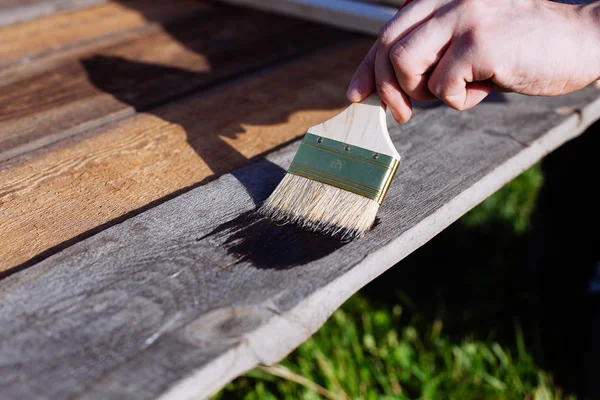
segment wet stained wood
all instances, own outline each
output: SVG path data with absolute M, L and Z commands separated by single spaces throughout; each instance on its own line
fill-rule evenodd
M 276 226 L 253 214 L 282 178 L 299 144 L 296 140 L 268 156 L 205 185 L 192 190 L 80 242 L 0 282 L 0 385 L 6 398 L 115 398 L 162 399 L 205 398 L 237 375 L 259 363 L 271 364 L 278 361 L 313 333 L 342 302 L 368 282 L 413 251 L 503 185 L 564 142 L 578 134 L 600 116 L 599 90 L 591 87 L 572 95 L 556 98 L 537 98 L 498 94 L 471 111 L 460 113 L 432 103 L 402 127 L 390 122 L 391 138 L 404 159 L 373 231 L 360 240 L 344 243 L 298 230 L 290 226 Z
M 267 14 L 220 5 L 210 7 L 183 20 L 163 25 L 162 29 L 101 49 L 78 60 L 59 65 L 41 73 L 12 82 L 0 88 L 0 160 L 7 159 L 107 122 L 129 115 L 221 81 L 225 79 L 316 48 L 325 47 L 350 36 L 341 32 L 290 19 L 281 18 L 274 20 Z
M 183 189 L 197 185 L 247 163 L 249 159 L 285 143 L 304 133 L 307 128 L 331 117 L 347 105 L 344 88 L 372 41 L 366 39 L 329 48 L 311 56 L 277 66 L 213 89 L 86 132 L 79 136 L 0 163 L 0 216 L 5 222 L 0 225 L 0 243 L 4 244 L 3 255 L 0 259 L 0 271 L 22 264 L 55 247 L 94 233 L 98 230 Z M 105 96 L 115 96 L 125 100 L 130 90 L 144 90 L 143 84 L 126 85 L 128 74 L 122 77 L 112 74 L 110 82 L 101 73 L 97 78 L 90 68 L 90 79 L 106 91 Z M 147 68 L 149 76 L 168 68 L 150 64 Z M 133 64 L 142 77 L 145 69 L 123 59 L 124 67 Z M 103 58 L 99 62 L 114 62 L 112 58 Z M 195 74 L 187 71 L 185 77 Z

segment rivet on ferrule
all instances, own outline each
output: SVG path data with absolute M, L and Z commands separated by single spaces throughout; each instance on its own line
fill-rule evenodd
M 374 153 L 373 151 L 352 145 L 351 152 L 349 144 L 307 133 L 288 171 L 290 173 L 346 190 L 373 200 L 381 204 L 386 195 L 392 180 L 397 170 L 400 160 L 384 154 Z

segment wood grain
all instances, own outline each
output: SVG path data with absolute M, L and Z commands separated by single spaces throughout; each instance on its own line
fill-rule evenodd
M 309 128 L 307 132 L 320 136 L 336 140 L 350 145 L 364 148 L 378 153 L 387 155 L 399 160 L 400 156 L 394 147 L 389 137 L 386 121 L 386 116 L 385 105 L 381 100 L 377 94 L 372 94 L 360 103 L 352 104 L 346 109 L 337 115 L 315 126 Z
M 0 282 L 0 386 L 6 399 L 35 397 L 85 399 L 99 398 L 174 399 L 207 397 L 232 378 L 260 362 L 270 364 L 278 361 L 315 331 L 339 305 L 354 292 L 425 242 L 554 148 L 573 137 L 600 116 L 599 91 L 593 86 L 572 95 L 556 98 L 537 98 L 512 95 L 498 96 L 462 114 L 444 107 L 430 107 L 417 114 L 406 125 L 390 125 L 391 138 L 405 160 L 378 215 L 381 222 L 365 238 L 345 244 L 286 226 L 276 226 L 254 215 L 254 211 L 281 179 L 298 146 L 297 141 L 260 160 L 110 228 Z M 570 107 L 574 113 L 556 112 Z
M 227 78 L 317 48 L 329 45 L 349 36 L 334 30 L 287 18 L 274 20 L 267 14 L 222 5 L 209 7 L 183 20 L 164 25 L 163 29 L 154 31 L 106 48 L 96 48 L 93 54 L 80 60 L 62 64 L 36 75 L 12 82 L 0 88 L 0 161 L 65 138 L 85 130 L 148 108 L 193 91 L 214 84 Z
M 79 236 L 92 234 L 97 227 L 107 224 L 180 190 L 206 181 L 247 163 L 249 159 L 305 133 L 307 128 L 336 114 L 347 105 L 343 90 L 372 41 L 362 40 L 326 50 L 313 56 L 279 66 L 201 94 L 88 131 L 76 137 L 4 162 L 0 166 L 0 221 L 0 241 L 4 255 L 0 259 L 0 271 L 16 266 L 55 246 Z M 231 60 L 239 67 L 241 63 L 235 57 Z M 240 23 L 236 32 L 244 32 Z
M 0 68 L 5 68 L 13 65 L 26 64 L 46 55 L 71 47 L 145 26 L 151 21 L 167 21 L 173 18 L 199 11 L 208 7 L 206 3 L 192 0 L 178 0 L 174 2 L 149 2 L 141 0 L 133 1 L 112 2 L 81 10 L 53 15 L 42 19 L 7 27 L 0 29 L 0 53 L 2 57 L 0 61 Z
M 93 6 L 104 2 L 107 0 L 3 0 L 0 4 L 0 27 L 7 25 L 29 21 L 38 18 L 61 12 L 68 11 Z
M 42 20 L 0 30 L 0 37 L 5 37 L 4 49 L 12 53 L 14 57 L 1 60 L 0 81 L 3 85 L 45 72 L 73 60 L 88 57 L 101 50 L 138 39 L 146 35 L 154 34 L 165 30 L 163 24 L 175 24 L 185 18 L 214 9 L 207 2 L 184 0 L 176 0 L 155 5 L 150 4 L 142 0 L 113 2 L 103 6 L 57 16 L 49 17 Z M 75 40 L 69 36 L 69 29 L 75 26 L 76 30 L 85 29 L 86 25 L 95 25 L 96 32 L 87 32 L 86 40 Z M 56 42 L 56 37 L 71 39 L 69 43 Z M 94 18 L 103 18 L 105 21 L 94 21 Z M 156 6 L 158 11 L 153 11 Z

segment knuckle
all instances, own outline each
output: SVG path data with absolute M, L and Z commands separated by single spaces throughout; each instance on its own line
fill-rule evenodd
M 467 109 L 466 105 L 463 101 L 459 101 L 458 96 L 447 96 L 447 97 L 444 101 L 448 106 L 456 110 L 460 111 L 464 111 Z
M 450 107 L 457 110 L 462 111 L 464 105 L 460 100 L 460 96 L 451 93 L 447 90 L 448 86 L 446 82 L 436 81 L 427 85 L 431 93 L 438 99 L 442 101 Z
M 427 75 L 412 75 L 405 77 L 401 77 L 402 82 L 401 86 L 405 93 L 411 98 L 415 100 L 420 101 L 430 100 L 434 97 L 427 87 L 428 79 Z
M 435 77 L 431 77 L 428 82 L 427 86 L 429 90 L 434 96 L 443 100 L 441 97 L 443 96 L 443 83 L 438 79 Z
M 471 49 L 475 48 L 479 49 L 480 48 L 484 48 L 486 47 L 481 45 L 485 43 L 485 34 L 481 28 L 477 26 L 473 26 L 467 30 L 463 34 L 460 39 L 463 45 Z
M 394 37 L 393 26 L 393 19 L 389 21 L 379 30 L 378 37 L 378 41 L 382 46 L 387 47 L 392 45 L 393 35 Z
M 469 49 L 472 58 L 477 61 L 478 68 L 480 69 L 485 65 L 486 69 L 492 68 L 500 62 L 503 61 L 498 59 L 497 52 L 495 52 L 493 46 L 489 46 L 490 41 L 489 38 L 488 30 L 481 26 L 474 26 L 460 36 L 459 40 L 461 47 Z
M 450 107 L 456 110 L 461 111 L 465 110 L 465 106 L 462 94 L 451 94 L 444 90 L 443 89 L 437 97 L 437 98 L 445 103 Z
M 409 54 L 408 50 L 406 46 L 403 42 L 399 42 L 394 45 L 390 51 L 389 56 L 390 60 L 394 66 L 398 69 L 402 70 L 406 68 L 408 64 Z
M 376 83 L 376 89 L 380 96 L 381 97 L 385 99 L 389 99 L 393 98 L 393 94 L 396 90 L 394 86 L 390 83 L 385 81 L 381 81 Z

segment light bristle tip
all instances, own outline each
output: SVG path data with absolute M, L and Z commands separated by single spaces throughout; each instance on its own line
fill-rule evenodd
M 319 182 L 296 175 L 288 173 L 258 211 L 274 221 L 295 224 L 307 230 L 340 237 L 343 240 L 349 240 L 362 236 L 373 226 L 379 207 L 379 203 L 366 197 Z

